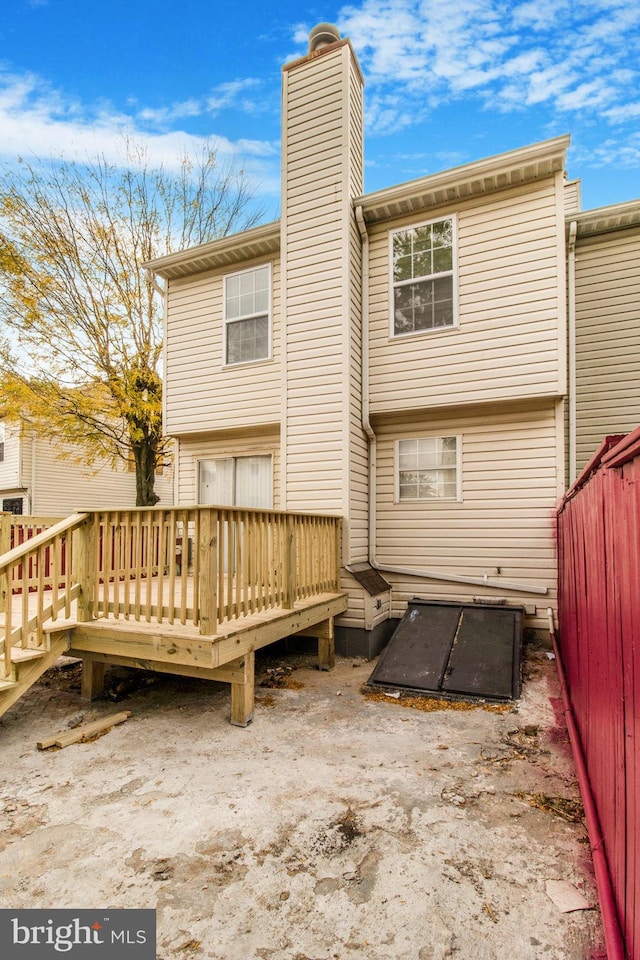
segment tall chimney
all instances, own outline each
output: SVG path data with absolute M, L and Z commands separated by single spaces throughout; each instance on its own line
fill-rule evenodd
M 331 24 L 321 23 L 310 32 L 308 54 L 283 68 L 282 189 L 281 237 L 283 342 L 282 493 L 287 509 L 314 510 L 353 518 L 350 526 L 365 525 L 355 538 L 366 545 L 366 441 L 362 434 L 360 411 L 361 315 L 361 246 L 352 201 L 363 193 L 363 78 L 350 42 Z M 349 521 L 345 521 L 343 558 L 350 555 Z

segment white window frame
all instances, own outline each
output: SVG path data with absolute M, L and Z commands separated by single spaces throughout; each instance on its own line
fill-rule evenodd
M 222 282 L 223 312 L 223 367 L 235 367 L 270 361 L 272 357 L 272 263 L 256 264 L 248 268 L 223 275 Z M 262 269 L 266 269 L 268 273 L 268 303 L 266 311 L 268 331 L 267 355 L 249 360 L 232 361 L 228 360 L 227 348 L 228 340 L 227 335 L 228 327 L 235 323 L 258 318 L 264 316 L 264 311 L 259 311 L 230 318 L 227 317 L 227 284 L 229 280 Z
M 389 335 L 391 339 L 400 340 L 410 337 L 438 334 L 457 329 L 459 325 L 459 318 L 458 301 L 459 297 L 458 252 L 458 239 L 457 216 L 453 214 L 448 214 L 417 223 L 410 223 L 389 231 L 389 280 L 390 302 Z M 452 270 L 432 274 L 403 281 L 394 281 L 394 264 L 393 241 L 396 234 L 443 222 L 450 221 L 452 226 Z M 405 286 L 424 280 L 435 279 L 447 276 L 452 276 L 452 323 L 446 326 L 433 327 L 401 333 L 397 333 L 395 329 L 395 293 L 396 287 Z
M 218 462 L 227 461 L 233 462 L 232 495 L 234 502 L 233 504 L 221 504 L 221 506 L 228 506 L 239 509 L 253 509 L 246 507 L 236 507 L 237 492 L 236 481 L 237 461 L 243 459 L 259 457 L 270 460 L 270 494 L 271 506 L 259 509 L 272 510 L 275 497 L 274 484 L 274 454 L 270 452 L 255 451 L 257 452 L 250 452 L 232 453 L 225 455 L 216 455 L 200 457 L 196 461 L 196 482 L 197 486 L 196 493 L 197 502 L 200 502 L 201 472 L 205 463 L 214 461 Z
M 462 444 L 463 438 L 461 434 L 450 433 L 446 434 L 442 433 L 398 438 L 394 443 L 394 503 L 405 505 L 415 503 L 439 504 L 443 503 L 462 502 Z M 411 441 L 441 439 L 454 437 L 456 441 L 456 495 L 451 497 L 431 497 L 401 498 L 400 493 L 400 444 L 404 441 Z M 438 467 L 433 469 L 442 469 Z

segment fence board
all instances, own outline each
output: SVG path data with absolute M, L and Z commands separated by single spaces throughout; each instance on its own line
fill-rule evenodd
M 559 579 L 559 643 L 573 710 L 578 727 L 601 828 L 622 933 L 630 960 L 640 960 L 640 592 L 640 436 L 609 439 L 565 498 L 558 513 Z

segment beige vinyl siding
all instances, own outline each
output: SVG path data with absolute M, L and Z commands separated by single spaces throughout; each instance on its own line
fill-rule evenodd
M 35 442 L 34 468 L 29 481 L 33 479 L 31 512 L 36 515 L 57 516 L 69 514 L 77 510 L 97 508 L 128 509 L 135 507 L 136 496 L 135 473 L 128 471 L 124 465 L 115 468 L 106 460 L 88 467 L 76 459 L 81 453 L 78 448 L 50 441 L 42 437 L 36 437 Z M 162 476 L 156 477 L 155 490 L 160 497 L 159 506 L 170 506 L 173 502 L 173 489 L 172 468 L 165 470 Z M 25 448 L 31 444 L 25 441 Z
M 384 572 L 393 587 L 393 617 L 402 616 L 408 599 L 414 596 L 436 599 L 467 599 L 471 597 L 506 597 L 509 603 L 536 604 L 539 608 L 537 627 L 544 623 L 546 607 L 555 603 L 556 565 L 553 517 L 563 470 L 556 431 L 561 428 L 561 418 L 556 419 L 555 404 L 547 403 L 531 409 L 522 404 L 500 408 L 496 406 L 484 413 L 472 408 L 453 414 L 405 419 L 395 418 L 377 426 L 377 534 L 376 557 L 379 564 L 465 576 L 547 587 L 550 594 L 543 596 L 435 580 L 425 580 Z M 462 501 L 395 502 L 395 443 L 398 439 L 454 435 L 461 436 Z
M 565 214 L 571 214 L 580 212 L 581 208 L 581 180 L 573 180 L 565 183 L 564 188 L 564 206 Z
M 274 509 L 280 509 L 281 503 L 279 484 L 280 463 L 279 430 L 274 430 L 260 435 L 235 435 L 217 436 L 213 434 L 208 436 L 184 438 L 179 441 L 177 457 L 178 481 L 178 501 L 180 505 L 193 505 L 197 503 L 198 487 L 198 460 L 232 457 L 269 455 L 273 457 L 273 476 L 274 480 L 273 501 Z
M 181 279 L 169 281 L 167 314 L 166 429 L 173 437 L 197 432 L 208 433 L 213 429 L 235 429 L 278 422 L 280 413 L 280 276 L 279 261 L 259 258 Z M 224 275 L 265 264 L 271 264 L 271 359 L 224 367 L 224 330 L 223 317 Z
M 361 456 L 361 440 L 352 442 L 351 433 L 356 423 L 354 393 L 360 356 L 353 356 L 349 325 L 359 307 L 356 261 L 350 198 L 362 191 L 362 128 L 361 83 L 348 43 L 317 56 L 299 61 L 284 71 L 283 188 L 282 250 L 283 254 L 283 298 L 287 301 L 283 351 L 286 358 L 282 391 L 284 501 L 287 508 L 327 512 L 348 516 L 350 497 L 362 498 L 359 486 L 360 466 L 354 479 L 350 481 L 352 453 Z M 362 504 L 355 524 L 362 525 Z M 361 100 L 350 111 L 349 100 Z M 349 526 L 345 524 L 345 538 L 349 538 Z
M 557 253 L 560 224 L 555 177 L 542 182 L 437 210 L 427 218 L 456 217 L 458 238 L 458 326 L 402 337 L 390 337 L 389 231 L 427 219 L 413 216 L 372 229 L 370 279 L 371 303 L 371 414 L 404 410 L 540 396 L 554 396 L 564 388 L 564 343 L 565 305 Z
M 606 435 L 629 432 L 640 423 L 640 229 L 629 229 L 588 239 L 579 239 L 576 249 L 576 407 L 577 465 L 579 470 L 587 463 Z
M 5 422 L 4 458 L 0 465 L 0 492 L 14 490 L 21 484 L 20 455 L 21 445 L 20 430 L 18 426 Z

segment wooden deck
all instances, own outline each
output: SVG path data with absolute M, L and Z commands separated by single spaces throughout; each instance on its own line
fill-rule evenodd
M 84 659 L 82 695 L 89 699 L 101 693 L 106 665 L 116 664 L 226 682 L 231 685 L 231 723 L 245 727 L 253 717 L 255 650 L 288 636 L 317 637 L 320 669 L 331 669 L 334 658 L 334 617 L 347 610 L 347 596 L 338 590 L 338 550 L 339 520 L 332 518 L 219 508 L 192 508 L 185 510 L 95 512 L 76 516 L 35 533 L 31 539 L 11 538 L 15 545 L 0 558 L 0 635 L 3 639 L 0 663 L 0 715 L 64 652 Z M 182 556 L 188 534 L 198 544 L 192 558 Z

